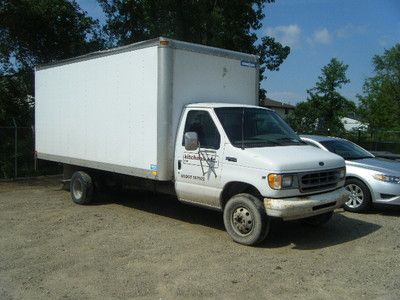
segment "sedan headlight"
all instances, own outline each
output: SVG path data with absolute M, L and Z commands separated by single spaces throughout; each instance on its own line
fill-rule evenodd
M 396 176 L 380 174 L 374 174 L 373 177 L 374 179 L 385 182 L 399 184 L 400 182 L 400 177 Z
M 295 177 L 294 175 L 284 174 L 269 174 L 268 176 L 268 180 L 269 186 L 273 189 L 279 190 L 280 189 L 284 189 L 288 188 L 295 187 L 296 182 Z
M 339 179 L 344 179 L 346 175 L 346 168 L 341 168 L 339 171 Z

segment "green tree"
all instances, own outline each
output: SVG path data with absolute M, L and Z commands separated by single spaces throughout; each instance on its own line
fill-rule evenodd
M 88 16 L 78 5 L 75 1 L 59 0 L 2 0 L 0 4 L 0 51 L 2 66 L 14 69 L 19 68 L 32 68 L 38 64 L 46 63 L 78 55 L 102 48 L 102 42 L 98 23 Z
M 365 80 L 363 88 L 363 95 L 359 95 L 360 107 L 360 112 L 364 122 L 368 123 L 370 130 L 380 129 L 387 130 L 400 130 L 400 44 L 397 44 L 390 49 L 384 51 L 382 56 L 377 55 L 373 57 L 373 63 L 376 75 Z
M 26 126 L 31 124 L 32 117 L 33 99 L 31 96 L 33 77 L 32 79 L 33 73 L 21 71 L 17 73 L 9 75 L 4 75 L 0 77 L 0 126 L 12 126 L 15 120 L 20 125 Z
M 287 121 L 296 132 L 301 133 L 315 133 L 318 126 L 318 119 L 319 113 L 316 106 L 309 101 L 304 101 L 297 104 L 294 111 L 290 113 L 286 119 Z
M 84 12 L 80 9 L 75 1 L 61 0 L 0 0 L 0 126 L 11 126 L 16 122 L 18 126 L 29 126 L 33 124 L 34 90 L 34 80 L 33 67 L 38 64 L 48 63 L 103 48 L 103 42 L 99 25 Z M 0 177 L 9 177 L 13 173 L 14 139 L 12 130 L 0 129 Z M 19 131 L 18 146 L 18 151 L 17 155 L 19 164 L 20 176 L 24 174 L 23 169 L 30 165 L 33 152 L 33 138 L 29 131 Z
M 34 95 L 33 74 L 33 67 L 38 64 L 47 63 L 85 53 L 102 48 L 104 43 L 102 39 L 99 24 L 82 11 L 75 1 L 61 0 L 1 0 L 0 5 L 0 125 L 11 125 L 10 122 L 13 118 L 17 120 L 18 125 L 28 125 L 32 123 L 31 113 L 32 103 L 30 95 Z
M 98 0 L 107 16 L 107 23 L 105 29 L 114 44 L 123 45 L 160 36 L 166 36 L 171 38 L 244 52 L 260 55 L 260 80 L 264 79 L 266 69 L 273 71 L 278 69 L 290 52 L 290 48 L 282 45 L 269 36 L 258 37 L 256 31 L 261 28 L 264 15 L 263 10 L 266 3 L 274 2 L 274 0 L 233 1 L 227 0 L 216 1 L 212 0 L 188 0 L 184 1 L 168 0 L 159 1 L 153 0 Z
M 295 111 L 290 115 L 288 121 L 297 131 L 304 133 L 339 134 L 343 132 L 344 128 L 340 119 L 345 116 L 350 112 L 354 112 L 356 108 L 354 103 L 348 100 L 338 92 L 345 84 L 349 83 L 346 72 L 349 66 L 333 57 L 330 63 L 322 68 L 322 74 L 319 76 L 315 86 L 311 89 L 307 90 L 308 98 L 306 102 L 299 103 L 296 107 Z

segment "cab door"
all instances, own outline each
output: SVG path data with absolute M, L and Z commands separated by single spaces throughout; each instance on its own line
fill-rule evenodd
M 219 200 L 221 168 L 221 157 L 223 157 L 223 146 L 222 136 L 219 131 L 214 120 L 215 116 L 208 109 L 193 109 L 186 110 L 183 116 L 180 129 L 178 133 L 175 150 L 175 161 L 174 165 L 175 171 L 175 188 L 179 199 L 186 202 L 190 202 L 215 207 L 219 207 Z M 184 144 L 184 134 L 187 132 L 197 132 L 199 143 L 199 148 L 195 150 L 191 151 L 186 150 Z

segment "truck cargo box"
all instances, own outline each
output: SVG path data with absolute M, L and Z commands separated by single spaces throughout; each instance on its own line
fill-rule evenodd
M 258 101 L 258 69 L 257 56 L 194 44 L 163 38 L 152 40 L 104 51 L 94 53 L 48 65 L 38 66 L 35 72 L 35 101 L 36 150 L 38 158 L 124 174 L 160 180 L 172 180 L 175 138 L 182 109 L 186 104 L 198 102 L 220 102 L 256 105 Z

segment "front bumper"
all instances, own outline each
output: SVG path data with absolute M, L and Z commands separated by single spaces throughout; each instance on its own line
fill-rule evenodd
M 375 203 L 385 204 L 394 205 L 400 205 L 400 195 L 398 196 L 394 196 L 389 198 L 385 198 L 377 199 L 376 198 Z
M 343 188 L 339 188 L 339 189 L 321 194 L 287 198 L 280 199 L 268 198 L 264 198 L 264 204 L 267 215 L 274 217 L 278 217 L 284 220 L 292 220 L 304 218 L 332 211 L 337 208 L 341 207 L 344 203 L 348 201 L 349 194 L 350 193 Z
M 369 182 L 371 191 L 373 198 L 373 202 L 382 204 L 399 205 L 400 205 L 400 184 L 396 184 L 379 181 L 375 180 L 371 182 Z

